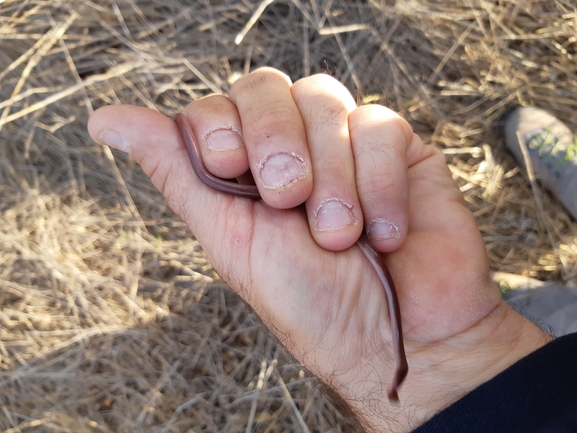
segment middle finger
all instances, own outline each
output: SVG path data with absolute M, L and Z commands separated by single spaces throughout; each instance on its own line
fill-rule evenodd
M 356 108 L 354 99 L 345 87 L 330 76 L 320 74 L 296 81 L 291 90 L 293 97 L 303 119 L 313 166 L 314 176 L 313 192 L 306 202 L 306 207 L 312 236 L 319 245 L 330 250 L 339 251 L 352 246 L 360 236 L 363 226 L 363 214 L 360 206 L 355 183 L 355 168 L 348 127 L 348 114 Z

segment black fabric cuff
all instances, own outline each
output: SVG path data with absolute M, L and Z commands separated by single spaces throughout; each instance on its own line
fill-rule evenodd
M 422 426 L 416 429 L 413 433 L 475 433 L 480 432 L 501 433 L 556 433 L 577 432 L 577 333 L 558 338 L 522 359 L 435 416 Z

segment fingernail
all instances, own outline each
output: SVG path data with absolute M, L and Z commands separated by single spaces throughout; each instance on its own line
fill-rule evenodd
M 262 184 L 266 188 L 277 189 L 285 187 L 297 182 L 305 176 L 308 170 L 303 158 L 294 153 L 278 153 L 269 155 L 258 165 Z
M 219 127 L 210 130 L 204 135 L 205 143 L 208 149 L 215 151 L 221 151 L 239 148 L 244 146 L 244 142 L 241 134 L 233 127 Z
M 386 219 L 382 218 L 378 218 L 371 221 L 367 227 L 367 238 L 374 240 L 383 240 L 400 237 L 398 227 L 390 221 Z
M 316 229 L 319 231 L 336 231 L 357 223 L 352 211 L 353 206 L 340 199 L 332 198 L 322 201 L 315 211 L 314 216 L 316 224 Z
M 103 143 L 109 146 L 128 153 L 130 149 L 130 142 L 121 134 L 114 130 L 106 129 L 99 135 L 99 142 Z

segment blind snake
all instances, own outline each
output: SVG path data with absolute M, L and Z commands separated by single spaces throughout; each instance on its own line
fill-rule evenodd
M 377 274 L 386 294 L 396 362 L 396 369 L 391 387 L 388 393 L 388 397 L 390 401 L 398 402 L 398 390 L 408 372 L 408 365 L 405 352 L 403 339 L 400 308 L 396 289 L 391 275 L 381 256 L 370 245 L 367 237 L 363 233 L 356 243 L 370 262 Z M 195 173 L 205 184 L 219 191 L 239 196 L 256 199 L 262 199 L 256 185 L 243 185 L 216 177 L 207 170 L 203 162 L 202 156 L 190 124 L 187 119 L 181 112 L 175 115 L 175 120 L 187 149 Z

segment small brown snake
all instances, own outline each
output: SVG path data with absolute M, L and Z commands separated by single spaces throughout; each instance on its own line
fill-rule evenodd
M 403 339 L 400 308 L 396 289 L 392 277 L 381 256 L 370 245 L 367 238 L 363 233 L 356 243 L 370 262 L 377 274 L 383 286 L 387 298 L 396 362 L 396 369 L 391 387 L 388 393 L 389 400 L 398 402 L 398 390 L 408 372 L 408 365 L 405 352 Z M 181 112 L 174 117 L 188 151 L 193 168 L 198 177 L 207 185 L 217 190 L 239 196 L 256 199 L 262 199 L 256 185 L 243 185 L 213 176 L 206 168 L 203 162 L 200 150 L 194 137 L 194 133 L 187 119 Z

